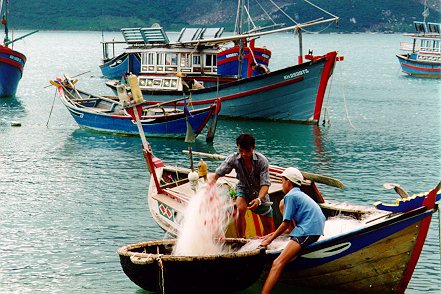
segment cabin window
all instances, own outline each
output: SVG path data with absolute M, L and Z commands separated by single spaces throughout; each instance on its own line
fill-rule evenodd
M 148 53 L 147 63 L 148 65 L 152 65 L 156 64 L 153 62 L 155 61 L 154 56 L 155 58 L 155 53 Z
M 436 52 L 440 52 L 440 41 L 438 40 L 434 40 L 433 43 L 433 51 Z
M 180 56 L 180 66 L 183 67 L 189 67 L 191 66 L 190 61 L 191 63 L 191 57 L 189 53 L 181 53 Z
M 164 65 L 164 55 L 162 54 L 158 54 L 157 57 L 157 64 L 160 65 Z
M 205 61 L 206 59 L 205 65 L 208 66 L 216 66 L 216 56 L 211 54 L 208 54 L 207 53 Z
M 195 73 L 201 73 L 202 69 L 200 68 L 202 67 L 201 62 L 201 55 L 197 54 L 193 54 L 192 57 L 192 67 L 193 65 L 192 72 Z
M 217 57 L 215 54 L 208 54 L 205 56 L 205 60 L 204 71 L 205 73 L 216 72 L 217 67 L 216 65 L 217 59 L 216 61 Z
M 201 56 L 199 55 L 193 55 L 193 66 L 200 66 L 201 64 Z
M 166 65 L 177 65 L 178 55 L 174 53 L 166 53 L 165 56 L 165 61 Z

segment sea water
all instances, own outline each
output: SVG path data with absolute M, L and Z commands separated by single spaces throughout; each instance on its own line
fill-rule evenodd
M 149 179 L 139 138 L 108 135 L 80 129 L 47 82 L 66 73 L 72 77 L 79 74 L 77 86 L 93 93 L 110 95 L 98 68 L 101 58 L 101 32 L 40 32 L 14 44 L 15 49 L 26 54 L 27 62 L 16 98 L 0 100 L 0 293 L 143 293 L 123 272 L 115 250 L 123 245 L 164 238 L 164 233 L 149 215 L 146 197 Z M 354 204 L 370 205 L 376 201 L 393 203 L 398 196 L 393 191 L 382 188 L 385 182 L 398 183 L 410 193 L 428 191 L 441 180 L 441 108 L 440 81 L 408 77 L 401 73 L 395 55 L 399 50 L 399 42 L 408 40 L 401 35 L 365 34 L 331 34 L 309 35 L 304 34 L 304 50 L 313 49 L 316 55 L 335 48 L 346 60 L 337 63 L 324 104 L 327 125 L 312 126 L 281 123 L 219 120 L 213 144 L 206 144 L 204 136 L 197 137 L 192 150 L 226 155 L 236 150 L 235 139 L 241 132 L 252 132 L 256 137 L 256 150 L 266 155 L 271 164 L 297 167 L 305 171 L 324 174 L 340 179 L 346 186 L 345 190 L 319 185 L 325 199 Z M 438 211 L 433 218 L 427 239 L 406 293 L 441 293 Z M 297 40 L 291 33 L 259 38 L 255 45 L 264 44 L 273 51 L 270 70 L 295 63 L 297 51 L 293 46 Z M 189 146 L 180 140 L 149 139 L 155 155 L 168 164 L 189 167 L 188 156 L 181 152 Z M 312 293 L 307 290 L 278 285 L 273 293 Z M 105 40 L 122 39 L 119 32 L 103 34 Z M 220 162 L 206 159 L 210 172 L 214 171 Z M 241 293 L 257 293 L 261 286 L 260 282 Z M 11 121 L 21 121 L 21 127 L 11 127 Z

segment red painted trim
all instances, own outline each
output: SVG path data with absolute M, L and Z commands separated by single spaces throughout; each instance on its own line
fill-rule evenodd
M 157 193 L 163 193 L 163 189 L 162 189 L 158 180 L 155 167 L 153 162 L 152 155 L 152 154 L 143 148 L 143 152 L 146 159 L 148 168 L 153 177 L 154 181 L 157 191 Z
M 252 212 L 252 216 L 256 232 L 257 237 L 258 236 L 262 236 L 262 232 L 261 227 L 260 229 L 259 216 L 257 214 L 253 213 Z
M 302 76 L 296 78 L 278 83 L 247 91 L 237 93 L 232 95 L 220 97 L 218 98 L 222 101 L 235 99 L 254 94 L 271 90 L 275 88 L 276 88 L 294 83 L 302 81 L 304 79 Z
M 316 98 L 316 103 L 313 118 L 313 120 L 318 121 L 319 121 L 321 113 L 321 111 L 324 99 L 324 95 L 326 91 L 328 81 L 331 75 L 333 69 L 335 65 L 336 55 L 337 57 L 337 51 L 327 53 L 324 57 L 326 59 L 324 67 L 322 73 L 318 90 Z
M 304 76 L 300 76 L 300 77 L 270 85 L 264 87 L 258 88 L 251 90 L 237 93 L 232 95 L 226 96 L 218 97 L 214 99 L 201 100 L 197 101 L 191 101 L 192 105 L 202 105 L 210 103 L 214 103 L 215 99 L 220 99 L 221 102 L 228 100 L 238 99 L 239 98 L 253 94 L 254 94 L 267 91 L 283 86 L 299 82 L 304 80 Z M 183 102 L 177 102 L 176 105 L 181 106 L 183 105 Z M 153 104 L 158 103 L 157 101 L 149 101 L 149 103 Z
M 402 66 L 416 70 L 422 71 L 433 72 L 441 72 L 441 67 L 439 68 L 430 68 L 414 66 L 404 62 L 403 61 Z
M 397 286 L 396 293 L 404 293 L 411 278 L 417 263 L 427 236 L 427 235 L 431 221 L 432 215 L 429 215 L 421 221 L 420 228 L 418 235 L 415 242 L 415 246 L 412 252 L 411 258 L 404 271 L 401 280 Z M 433 209 L 435 205 L 436 199 L 436 195 L 439 188 L 439 184 L 436 188 L 430 191 L 423 203 L 423 206 L 427 207 L 427 209 Z
M 13 55 L 21 59 L 25 62 L 26 62 L 26 56 L 21 53 L 17 51 L 11 49 L 7 47 L 3 46 L 0 45 L 0 52 Z
M 0 62 L 8 64 L 14 67 L 15 67 L 20 70 L 21 74 L 23 72 L 23 68 L 22 64 L 18 62 L 8 58 L 0 57 Z

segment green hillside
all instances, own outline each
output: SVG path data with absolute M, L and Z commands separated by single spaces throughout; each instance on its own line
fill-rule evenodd
M 48 1 L 10 0 L 9 7 L 10 12 L 9 23 L 16 29 L 67 30 L 93 30 L 116 31 L 123 27 L 148 27 L 155 23 L 159 23 L 168 30 L 177 30 L 185 26 L 224 26 L 229 30 L 233 30 L 237 4 L 235 0 L 195 0 L 191 1 L 173 0 L 154 1 L 150 0 L 135 0 L 119 1 L 115 0 L 73 1 L 64 0 Z M 401 0 L 373 0 L 369 1 L 351 0 L 330 1 L 326 0 L 314 0 L 313 2 L 322 8 L 340 17 L 339 27 L 332 26 L 329 30 L 344 32 L 389 31 L 402 32 L 412 30 L 412 20 L 422 20 L 423 0 L 411 0 L 405 2 Z M 293 16 L 296 21 L 304 21 L 323 16 L 323 13 L 318 13 L 303 1 L 274 0 L 288 15 Z M 441 3 L 437 0 L 428 0 L 430 13 L 429 21 L 436 22 L 441 22 Z M 289 19 L 279 13 L 264 0 L 258 1 L 267 9 L 275 20 L 290 23 Z M 253 17 L 264 18 L 264 13 L 257 7 L 249 11 Z M 261 20 L 260 24 L 270 23 Z

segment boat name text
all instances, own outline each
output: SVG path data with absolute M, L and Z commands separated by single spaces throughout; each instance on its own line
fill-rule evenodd
M 297 77 L 304 75 L 309 73 L 308 69 L 303 69 L 305 70 L 301 70 L 284 76 L 284 79 L 287 80 Z

